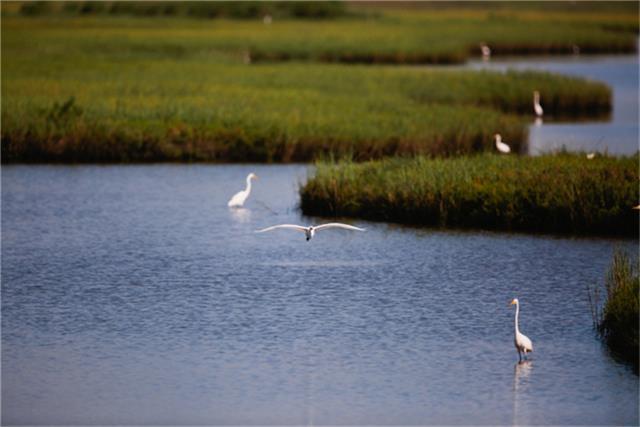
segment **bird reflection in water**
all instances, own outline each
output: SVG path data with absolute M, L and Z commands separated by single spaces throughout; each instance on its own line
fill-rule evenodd
M 231 216 L 234 221 L 238 223 L 246 223 L 250 221 L 251 217 L 251 210 L 250 210 L 246 208 L 236 208 L 234 209 L 230 209 Z
M 514 369 L 513 398 L 513 420 L 512 425 L 527 425 L 531 423 L 531 421 L 527 419 L 527 411 L 525 410 L 523 415 L 523 410 L 522 405 L 524 400 L 522 397 L 527 390 L 529 383 L 531 373 L 533 368 L 533 364 L 531 360 L 521 360 L 515 364 Z

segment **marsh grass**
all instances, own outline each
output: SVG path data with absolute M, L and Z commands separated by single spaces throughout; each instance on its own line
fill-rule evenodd
M 595 327 L 614 353 L 633 363 L 635 372 L 638 373 L 639 355 L 639 335 L 638 324 L 640 320 L 639 311 L 640 278 L 638 274 L 639 269 L 638 260 L 632 261 L 627 253 L 620 250 L 616 250 L 610 267 L 605 278 L 604 286 L 596 286 L 589 289 L 589 299 Z
M 637 203 L 638 173 L 638 157 L 622 158 L 599 157 L 593 161 L 587 161 L 584 156 L 563 153 L 536 157 L 486 155 L 445 159 L 401 158 L 361 163 L 346 161 L 334 163 L 322 162 L 317 164 L 315 175 L 301 189 L 301 209 L 306 215 L 345 216 L 434 227 L 453 227 L 582 234 L 616 235 L 638 237 L 638 214 L 631 207 Z
M 467 70 L 439 70 L 423 67 L 400 67 L 301 63 L 244 65 L 241 56 L 218 49 L 219 37 L 234 27 L 223 21 L 213 27 L 203 27 L 201 21 L 172 21 L 165 27 L 157 24 L 162 19 L 61 20 L 11 18 L 2 22 L 2 162 L 240 161 L 283 162 L 312 160 L 327 154 L 364 160 L 394 155 L 453 155 L 492 150 L 494 133 L 500 132 L 516 151 L 524 151 L 533 90 L 539 90 L 548 114 L 596 116 L 610 110 L 611 92 L 604 84 L 539 72 L 492 73 Z M 240 21 L 238 27 L 255 25 Z

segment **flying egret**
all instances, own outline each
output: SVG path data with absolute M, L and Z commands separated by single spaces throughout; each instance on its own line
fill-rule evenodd
M 533 103 L 534 107 L 535 114 L 540 118 L 543 114 L 543 109 L 541 105 L 540 104 L 540 95 L 538 91 L 534 91 L 533 95 L 534 95 Z
M 246 178 L 247 185 L 244 191 L 240 191 L 237 193 L 229 200 L 228 205 L 230 207 L 242 207 L 249 195 L 251 190 L 251 180 L 259 178 L 254 173 L 250 173 Z
M 516 305 L 515 323 L 514 342 L 516 348 L 519 356 L 519 360 L 522 360 L 522 354 L 524 354 L 526 359 L 526 354 L 532 352 L 533 348 L 531 340 L 526 336 L 519 331 L 518 321 L 519 313 L 519 302 L 517 298 L 516 298 L 511 301 L 510 305 Z
M 495 139 L 495 143 L 496 147 L 500 152 L 505 153 L 510 153 L 511 150 L 508 144 L 502 142 L 502 139 L 500 134 L 496 134 L 494 135 Z
M 304 232 L 306 236 L 307 241 L 314 237 L 315 232 L 323 229 L 334 228 L 340 228 L 357 231 L 366 231 L 364 229 L 346 224 L 340 223 L 328 223 L 317 226 L 304 226 L 289 224 L 285 224 L 277 225 L 258 230 L 255 232 L 259 233 L 281 228 L 291 229 Z

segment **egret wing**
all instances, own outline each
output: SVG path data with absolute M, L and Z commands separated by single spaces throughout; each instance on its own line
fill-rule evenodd
M 326 223 L 328 224 L 323 224 L 314 228 L 316 229 L 314 230 L 318 231 L 322 229 L 333 228 L 340 228 L 357 231 L 365 231 L 365 229 L 364 229 L 346 224 L 340 223 Z
M 260 230 L 256 230 L 257 233 L 259 233 L 281 228 L 293 229 L 299 231 L 305 232 L 307 228 L 299 225 L 287 224 L 282 224 L 280 225 L 276 225 L 265 228 Z

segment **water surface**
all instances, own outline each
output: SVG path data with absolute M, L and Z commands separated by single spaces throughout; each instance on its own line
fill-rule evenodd
M 529 149 L 531 154 L 538 154 L 563 148 L 572 151 L 598 152 L 619 155 L 635 154 L 639 149 L 639 69 L 638 54 L 633 55 L 589 55 L 532 57 L 525 59 L 521 57 L 493 58 L 489 61 L 472 61 L 466 66 L 475 69 L 505 70 L 510 69 L 524 70 L 529 69 L 546 71 L 585 78 L 606 83 L 612 90 L 613 97 L 611 117 L 571 123 L 554 121 L 547 113 L 542 120 L 535 120 L 532 107 L 532 124 L 529 129 Z M 540 101 L 544 108 L 544 97 Z
M 2 424 L 502 424 L 638 424 L 638 377 L 610 356 L 593 333 L 585 286 L 602 282 L 614 247 L 621 246 L 637 256 L 637 241 L 424 230 L 356 221 L 367 233 L 326 230 L 307 243 L 303 234 L 291 231 L 255 234 L 253 230 L 278 223 L 313 223 L 297 211 L 297 184 L 306 178 L 307 166 L 198 165 L 111 166 L 12 166 L 2 167 Z M 512 342 L 514 310 L 507 303 L 516 296 L 521 300 L 521 330 L 532 338 L 535 351 L 530 362 L 519 366 Z M 225 204 L 251 170 L 259 175 L 245 210 L 229 210 Z

